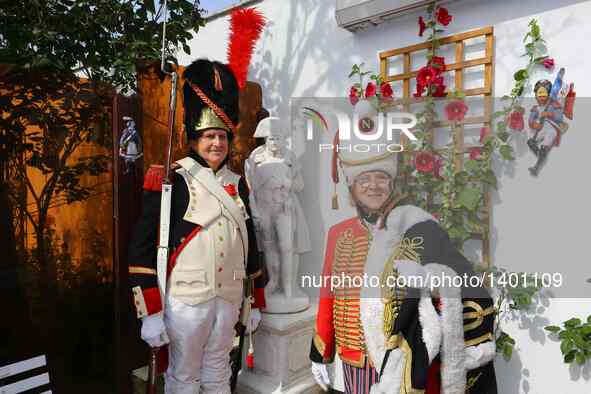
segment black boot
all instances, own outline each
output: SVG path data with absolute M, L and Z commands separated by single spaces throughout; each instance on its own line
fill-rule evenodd
M 531 151 L 537 156 L 538 156 L 539 152 L 539 148 L 534 138 L 531 138 L 527 140 L 527 144 Z
M 537 176 L 540 170 L 542 165 L 545 163 L 550 147 L 542 145 L 539 149 L 537 156 L 538 156 L 538 160 L 534 166 L 529 168 L 530 173 L 534 176 Z

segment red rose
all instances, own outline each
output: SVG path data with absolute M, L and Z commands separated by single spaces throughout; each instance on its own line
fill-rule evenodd
M 237 195 L 237 191 L 235 185 L 233 184 L 227 184 L 223 186 L 223 187 L 228 194 L 232 197 L 234 197 Z
M 358 90 L 354 87 L 351 87 L 349 95 L 349 99 L 352 105 L 355 105 L 359 100 Z
M 437 22 L 438 22 L 443 25 L 446 26 L 451 22 L 452 18 L 453 17 L 449 14 L 447 9 L 443 7 L 439 7 L 436 12 L 436 16 Z
M 542 63 L 545 68 L 548 69 L 552 69 L 554 66 L 554 59 L 552 58 L 545 58 Z
M 480 130 L 480 137 L 479 142 L 482 143 L 484 142 L 484 140 L 489 133 L 490 135 L 490 129 L 487 127 L 482 127 Z
M 417 98 L 421 97 L 424 91 L 425 87 L 417 83 L 416 88 L 416 92 L 412 95 Z
M 515 131 L 522 131 L 524 128 L 524 123 L 523 112 L 519 111 L 513 111 L 509 116 L 508 122 L 509 124 L 509 128 Z
M 430 85 L 437 76 L 438 75 L 437 71 L 434 67 L 428 66 L 424 66 L 418 70 L 417 77 L 417 84 L 422 86 L 425 87 Z
M 453 100 L 445 106 L 445 111 L 447 119 L 452 122 L 459 121 L 463 120 L 468 109 L 465 103 L 461 100 Z
M 434 67 L 438 73 L 444 72 L 443 71 L 445 67 L 445 62 L 444 57 L 438 56 L 433 56 L 429 62 L 428 61 L 428 65 Z
M 435 165 L 435 159 L 433 155 L 427 152 L 423 152 L 416 155 L 415 160 L 415 166 L 418 171 L 422 173 L 430 173 L 434 171 Z
M 374 96 L 376 93 L 376 87 L 374 83 L 370 82 L 367 85 L 365 92 L 365 97 L 368 98 Z
M 393 94 L 393 90 L 390 84 L 386 82 L 382 82 L 380 86 L 380 88 L 381 96 L 384 98 L 392 98 Z
M 434 165 L 433 174 L 436 178 L 438 178 L 442 179 L 441 171 L 443 167 L 443 161 L 441 157 L 440 156 L 436 156 L 434 161 Z
M 426 25 L 422 16 L 419 16 L 418 22 L 419 26 L 419 36 L 421 36 L 422 37 L 424 32 L 426 29 Z
M 481 148 L 477 147 L 474 147 L 469 150 L 469 159 L 472 160 L 480 160 L 482 157 L 482 152 Z
M 433 83 L 431 87 L 431 95 L 434 97 L 444 97 L 448 94 L 445 91 L 446 86 L 445 86 L 443 82 L 444 82 L 443 76 L 437 76 L 433 81 Z

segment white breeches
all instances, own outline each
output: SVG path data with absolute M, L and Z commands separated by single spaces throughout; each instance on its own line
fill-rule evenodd
M 229 355 L 232 348 L 234 335 L 234 327 L 239 317 L 239 306 L 218 297 L 203 303 L 193 306 L 182 303 L 167 295 L 167 303 L 165 311 L 165 323 L 170 340 L 169 349 L 169 365 L 165 379 L 165 394 L 230 394 L 229 382 L 231 374 L 229 359 Z
M 557 131 L 547 120 L 543 126 L 540 130 L 536 132 L 532 130 L 530 135 L 539 143 L 544 146 L 551 147 L 554 145 L 557 135 Z

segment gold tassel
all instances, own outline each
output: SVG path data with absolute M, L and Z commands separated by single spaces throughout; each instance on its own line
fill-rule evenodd
M 223 89 L 219 72 L 216 67 L 215 69 L 214 67 L 214 86 L 217 92 L 218 91 L 222 91 Z
M 334 189 L 332 199 L 332 209 L 334 210 L 338 210 L 339 208 L 338 201 L 337 188 L 335 183 L 334 185 Z

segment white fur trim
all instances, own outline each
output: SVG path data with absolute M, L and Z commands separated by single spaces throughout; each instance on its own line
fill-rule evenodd
M 404 352 L 400 349 L 395 349 L 390 352 L 387 364 L 385 367 L 379 382 L 375 384 L 371 387 L 370 394 L 384 394 L 399 393 L 402 382 L 405 362 Z M 375 367 L 377 368 L 381 368 L 381 364 Z
M 430 364 L 439 352 L 442 339 L 442 334 L 441 321 L 439 316 L 434 308 L 429 290 L 423 289 L 418 308 L 419 315 L 419 319 L 422 329 L 422 337 L 426 347 Z
M 471 370 L 480 367 L 488 363 L 493 360 L 496 354 L 496 343 L 493 341 L 489 341 L 478 345 L 465 348 L 466 360 L 466 369 Z
M 415 224 L 428 220 L 433 220 L 432 216 L 418 207 L 408 205 L 395 208 L 387 218 L 386 228 L 374 231 L 365 267 L 365 272 L 369 277 L 380 276 L 384 269 L 386 259 L 390 257 L 395 248 L 400 242 L 405 232 Z M 368 353 L 378 369 L 381 368 L 385 353 L 385 337 L 383 331 L 383 323 L 384 305 L 381 300 L 381 293 L 380 288 L 365 287 L 360 290 L 360 315 L 365 337 Z M 402 380 L 405 360 L 404 352 L 400 349 L 393 349 L 390 354 L 379 384 L 372 386 L 371 394 L 399 393 Z
M 441 394 L 464 394 L 466 386 L 465 344 L 464 340 L 463 319 L 463 303 L 461 297 L 461 289 L 453 286 L 445 286 L 446 283 L 442 283 L 442 287 L 438 288 L 442 305 L 441 318 L 442 325 L 441 370 Z M 434 276 L 440 276 L 444 275 L 452 278 L 457 276 L 456 272 L 448 266 L 432 263 L 424 267 Z
M 352 185 L 356 177 L 363 173 L 370 171 L 382 171 L 390 175 L 394 179 L 397 175 L 397 159 L 395 155 L 391 155 L 380 160 L 373 162 L 365 164 L 355 165 L 348 165 L 343 163 L 342 166 L 344 172 L 346 176 L 346 180 L 349 187 Z

